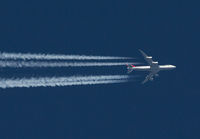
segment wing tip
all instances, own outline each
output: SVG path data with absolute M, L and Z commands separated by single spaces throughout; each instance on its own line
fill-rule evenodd
M 141 53 L 144 52 L 140 49 L 137 50 L 140 51 Z

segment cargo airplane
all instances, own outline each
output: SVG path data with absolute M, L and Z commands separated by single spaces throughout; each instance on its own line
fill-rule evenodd
M 149 71 L 149 73 L 146 77 L 144 81 L 141 83 L 143 84 L 150 80 L 151 81 L 153 81 L 154 77 L 158 77 L 159 76 L 158 73 L 159 71 L 166 70 L 171 70 L 176 68 L 176 66 L 172 65 L 158 65 L 158 62 L 153 61 L 151 56 L 147 56 L 142 50 L 139 50 L 143 56 L 145 60 L 148 64 L 148 66 L 141 66 L 127 65 L 128 73 L 131 73 L 133 71 Z

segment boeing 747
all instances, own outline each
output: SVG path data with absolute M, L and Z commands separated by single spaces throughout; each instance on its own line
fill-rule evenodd
M 143 84 L 150 80 L 151 81 L 153 81 L 154 77 L 160 76 L 158 74 L 159 71 L 166 70 L 171 70 L 176 68 L 176 66 L 172 65 L 158 65 L 158 62 L 153 61 L 151 56 L 147 56 L 147 54 L 146 54 L 141 50 L 139 50 L 143 56 L 145 60 L 148 64 L 148 66 L 141 66 L 127 65 L 128 73 L 131 73 L 133 71 L 148 71 L 150 72 L 146 77 L 144 81 L 141 83 Z

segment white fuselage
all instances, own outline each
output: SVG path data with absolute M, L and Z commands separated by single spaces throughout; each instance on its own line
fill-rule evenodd
M 160 65 L 156 67 L 146 66 L 137 66 L 132 68 L 133 70 L 138 71 L 157 71 L 157 72 L 161 70 L 171 70 L 177 67 L 173 65 Z
M 143 84 L 150 80 L 151 81 L 153 81 L 154 77 L 158 77 L 159 76 L 158 73 L 159 71 L 166 70 L 171 70 L 176 68 L 176 66 L 172 65 L 158 65 L 158 62 L 157 61 L 153 61 L 151 56 L 149 56 L 146 54 L 141 50 L 139 50 L 143 56 L 148 65 L 149 66 L 140 66 L 128 65 L 127 70 L 128 68 L 128 73 L 132 72 L 133 71 L 148 71 L 149 73 L 146 77 L 144 81 L 141 83 Z

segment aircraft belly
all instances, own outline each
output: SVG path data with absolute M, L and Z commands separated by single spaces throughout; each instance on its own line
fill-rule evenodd
M 149 71 L 150 70 L 150 66 L 141 66 L 139 67 L 135 67 L 134 70 L 139 71 Z
M 163 65 L 159 66 L 159 69 L 162 70 L 170 70 L 174 69 L 169 66 L 171 65 Z

